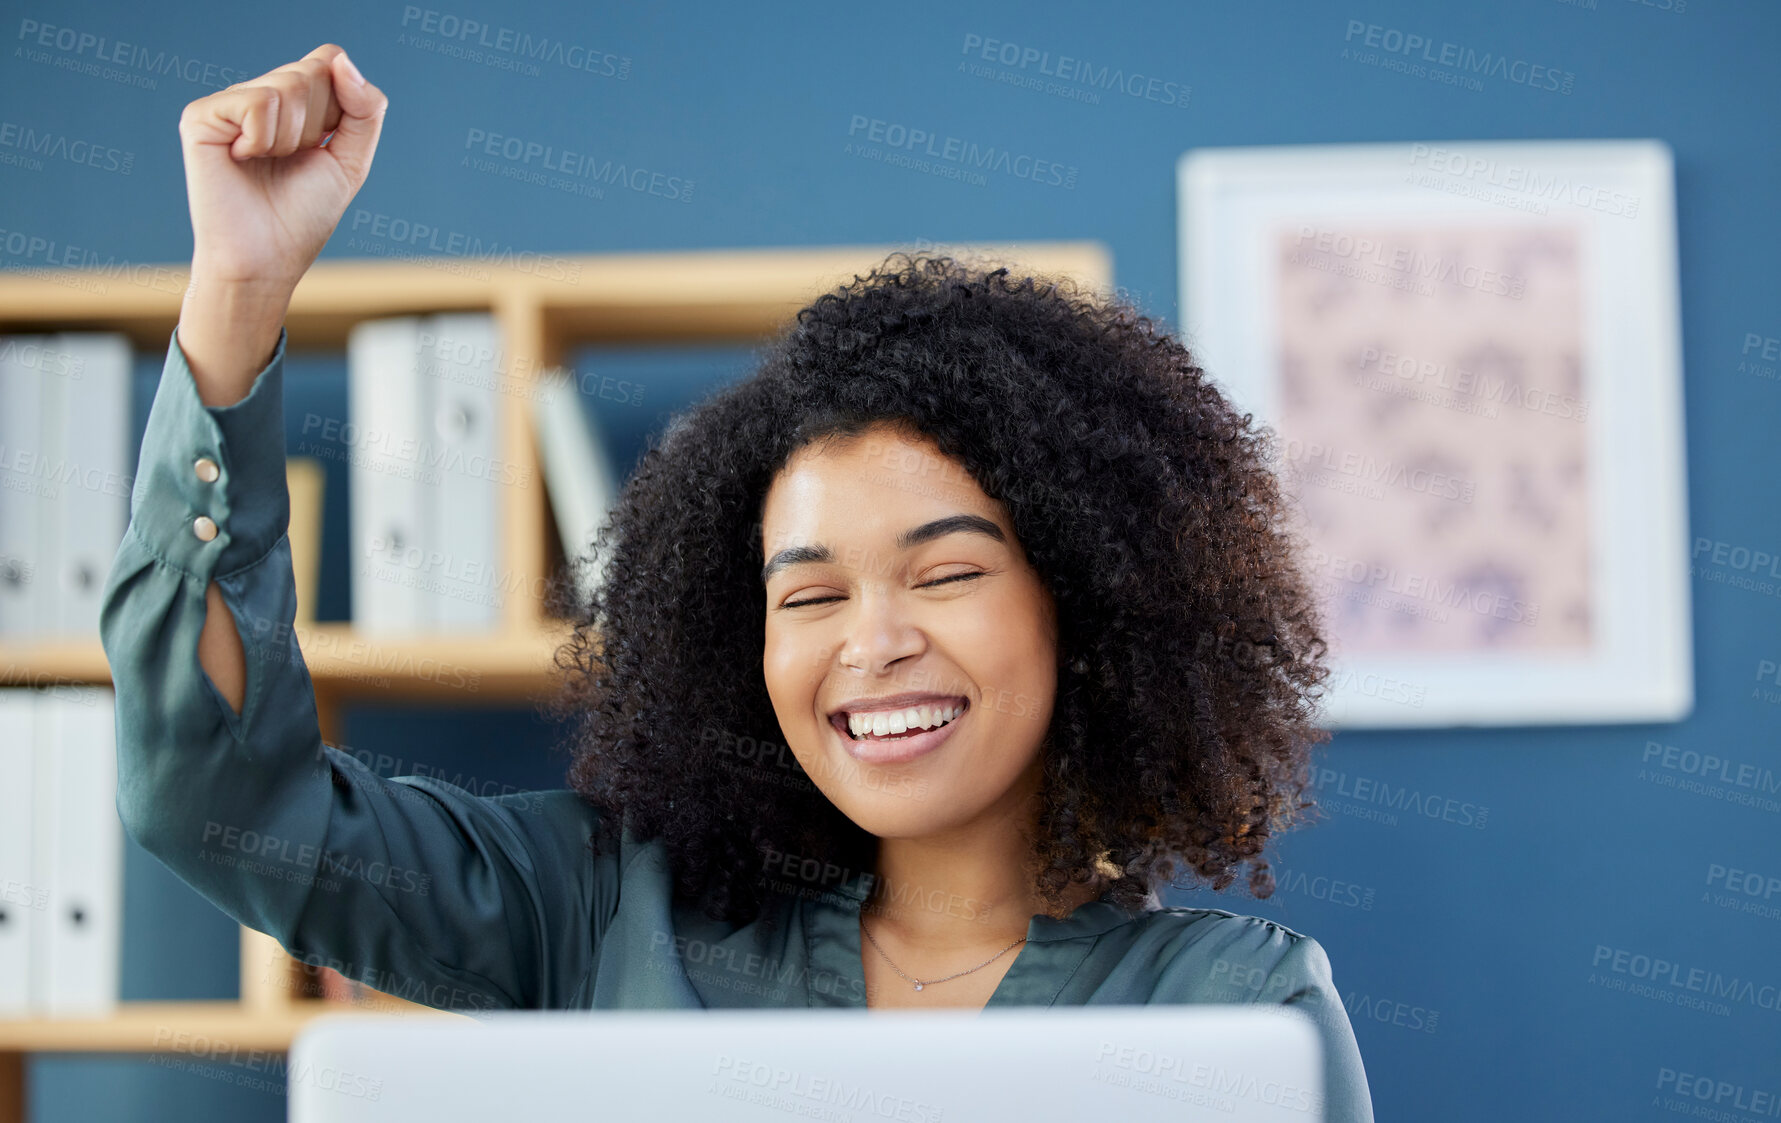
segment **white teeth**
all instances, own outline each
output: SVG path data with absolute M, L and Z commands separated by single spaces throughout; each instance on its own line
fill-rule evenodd
M 881 736 L 904 733 L 911 729 L 930 729 L 952 720 L 964 708 L 956 704 L 940 706 L 930 704 L 897 711 L 884 711 L 865 714 L 848 714 L 848 727 L 854 737 Z

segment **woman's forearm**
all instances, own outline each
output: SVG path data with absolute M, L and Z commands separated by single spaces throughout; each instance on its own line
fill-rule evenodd
M 258 372 L 265 367 L 275 349 L 292 294 L 291 289 L 278 283 L 215 280 L 196 263 L 182 305 L 176 334 L 204 406 L 213 407 L 231 406 L 247 395 Z

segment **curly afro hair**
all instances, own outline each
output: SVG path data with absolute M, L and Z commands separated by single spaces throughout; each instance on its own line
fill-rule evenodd
M 938 253 L 898 253 L 812 303 L 763 349 L 757 373 L 686 408 L 642 457 L 589 551 L 553 584 L 552 608 L 575 625 L 556 657 L 563 687 L 544 710 L 571 723 L 569 785 L 602 814 L 603 847 L 621 822 L 639 839 L 661 839 L 681 893 L 714 918 L 743 924 L 761 914 L 763 855 L 820 856 L 832 882 L 873 865 L 877 842 L 819 792 L 786 747 L 763 679 L 762 502 L 777 471 L 804 445 L 889 422 L 912 426 L 965 468 L 985 494 L 1005 504 L 1026 555 L 1058 604 L 1058 691 L 1044 744 L 1035 862 L 1037 898 L 1058 916 L 1071 886 L 1091 883 L 1128 911 L 1143 909 L 1183 862 L 1219 891 L 1247 866 L 1250 891 L 1267 898 L 1274 888 L 1263 845 L 1310 810 L 1311 750 L 1331 737 L 1315 725 L 1327 647 L 1272 462 L 1276 434 L 1235 412 L 1181 343 L 1123 299 Z M 574 592 L 597 558 L 604 571 L 592 592 Z

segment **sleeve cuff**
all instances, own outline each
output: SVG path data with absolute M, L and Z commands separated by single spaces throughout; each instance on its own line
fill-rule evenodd
M 289 500 L 286 476 L 282 380 L 287 334 L 282 326 L 274 353 L 241 400 L 224 407 L 204 406 L 174 329 L 145 431 L 131 501 L 131 530 L 164 561 L 203 581 L 255 564 L 289 529 Z

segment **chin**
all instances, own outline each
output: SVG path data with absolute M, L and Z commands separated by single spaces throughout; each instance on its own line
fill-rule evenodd
M 824 796 L 852 822 L 866 832 L 880 838 L 919 838 L 968 820 L 979 809 L 961 805 L 959 800 L 927 779 L 915 776 L 899 768 L 871 768 L 849 761 L 845 771 L 824 778 L 828 782 L 818 785 Z
M 852 793 L 837 805 L 854 824 L 875 837 L 905 839 L 923 837 L 946 829 L 968 819 L 968 811 L 961 813 L 928 799 L 919 799 L 883 793 Z
M 831 803 L 859 828 L 878 838 L 920 838 L 964 826 L 995 807 L 997 796 L 1019 781 L 1016 776 L 1002 774 L 1001 761 L 981 761 L 975 774 L 960 775 L 959 760 L 945 760 L 947 746 L 911 762 L 876 765 L 853 759 L 831 733 L 826 732 L 813 752 L 796 754 L 808 777 Z

